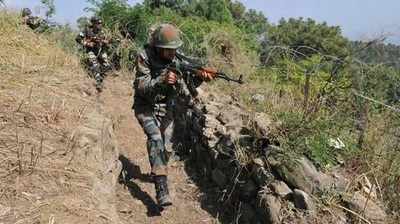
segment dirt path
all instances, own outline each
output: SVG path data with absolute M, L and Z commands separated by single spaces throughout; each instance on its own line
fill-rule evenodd
M 198 199 L 202 197 L 202 193 L 186 174 L 183 163 L 178 163 L 169 169 L 169 177 L 170 189 L 174 205 L 161 212 L 157 208 L 154 199 L 155 194 L 154 190 L 154 186 L 151 182 L 149 176 L 150 168 L 147 157 L 145 137 L 142 130 L 134 116 L 131 110 L 132 100 L 132 92 L 129 78 L 124 75 L 117 77 L 109 77 L 106 81 L 105 89 L 99 98 L 104 104 L 107 113 L 111 114 L 120 151 L 120 159 L 127 171 L 129 181 L 124 184 L 122 183 L 117 185 L 117 208 L 121 221 L 125 223 L 169 223 L 173 224 L 196 223 L 216 223 L 215 218 L 209 213 L 201 208 L 201 204 Z M 204 208 L 208 210 L 213 208 Z

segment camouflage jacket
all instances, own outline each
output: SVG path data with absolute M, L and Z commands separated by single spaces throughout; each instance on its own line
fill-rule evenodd
M 105 33 L 104 34 L 103 30 L 97 30 L 92 27 L 89 26 L 83 31 L 79 33 L 75 39 L 79 44 L 83 45 L 85 40 L 86 41 L 93 42 L 94 44 L 94 46 L 93 47 L 89 47 L 85 46 L 85 48 L 87 52 L 92 51 L 96 53 L 97 52 L 101 50 L 102 48 L 107 47 L 109 46 L 102 41 L 108 40 L 107 39 Z
M 26 16 L 24 17 L 23 18 L 23 23 L 27 25 L 32 29 L 34 30 L 38 28 L 42 25 L 43 21 L 41 18 L 34 16 Z
M 190 63 L 184 59 L 187 58 L 178 56 L 183 54 L 178 54 L 172 62 L 163 60 L 159 58 L 155 51 L 155 49 L 147 45 L 142 53 L 139 53 L 136 60 L 136 77 L 134 83 L 135 94 L 133 108 L 158 108 L 168 106 L 168 104 L 173 98 L 192 97 L 194 89 L 201 85 L 202 79 L 192 74 L 185 74 L 178 80 L 176 85 L 172 86 L 164 83 L 164 79 L 167 72 L 167 67 L 172 63 Z

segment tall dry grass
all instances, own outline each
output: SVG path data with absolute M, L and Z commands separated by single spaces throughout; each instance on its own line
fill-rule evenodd
M 74 69 L 72 73 L 78 73 L 79 71 L 78 61 L 60 49 L 55 47 L 45 36 L 38 35 L 22 24 L 17 14 L 4 11 L 0 11 L 0 45 L 2 46 L 2 50 L 0 53 L 0 72 L 10 75 L 15 75 L 36 72 L 49 72 L 53 73 L 68 67 L 70 69 Z

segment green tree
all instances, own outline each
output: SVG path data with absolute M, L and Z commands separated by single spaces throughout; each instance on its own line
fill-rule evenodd
M 78 17 L 77 22 L 76 20 L 79 30 L 83 30 L 89 23 L 89 18 L 84 16 L 79 18 Z
M 47 7 L 47 10 L 45 14 L 47 18 L 49 18 L 55 15 L 56 11 L 55 5 L 54 4 L 54 0 L 41 0 L 41 3 Z
M 267 19 L 263 13 L 252 9 L 249 10 L 249 11 L 245 13 L 242 19 L 241 19 L 237 22 L 239 27 L 243 28 L 246 32 L 255 34 L 259 35 L 263 34 L 268 31 L 269 24 Z
M 227 2 L 224 0 L 205 0 L 203 1 L 198 1 L 195 7 L 195 14 L 206 18 L 209 20 L 213 20 L 221 23 L 223 22 L 230 23 L 234 22 L 231 14 L 229 10 Z
M 229 9 L 232 15 L 232 16 L 235 20 L 239 20 L 243 19 L 244 16 L 246 11 L 246 8 L 243 3 L 237 1 L 233 2 L 229 0 Z
M 288 47 L 297 58 L 302 58 L 318 54 L 330 55 L 338 57 L 344 57 L 349 54 L 348 45 L 348 40 L 342 36 L 341 28 L 337 26 L 328 26 L 325 22 L 321 23 L 318 23 L 310 18 L 305 20 L 302 18 L 297 19 L 291 18 L 289 20 L 281 19 L 277 25 L 270 28 L 268 34 L 269 47 L 275 45 Z

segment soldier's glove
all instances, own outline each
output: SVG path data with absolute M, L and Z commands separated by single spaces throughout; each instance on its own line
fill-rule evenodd
M 165 75 L 164 82 L 169 85 L 174 85 L 177 81 L 177 76 L 174 72 L 170 71 L 168 71 Z

